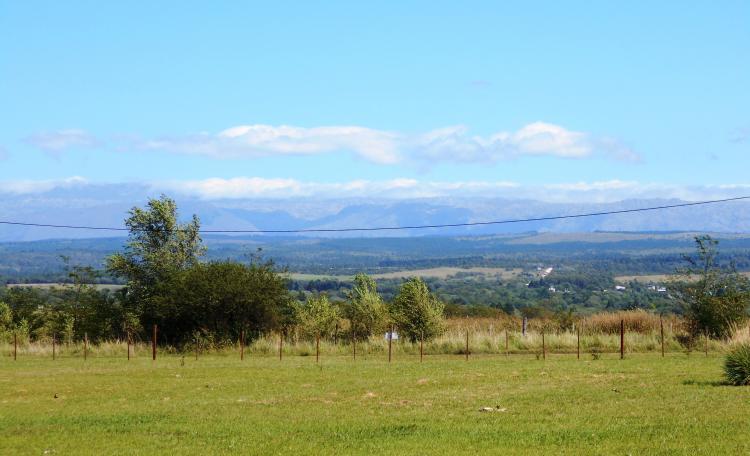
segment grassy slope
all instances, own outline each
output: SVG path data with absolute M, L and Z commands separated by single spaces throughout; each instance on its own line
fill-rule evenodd
M 608 354 L 598 361 L 578 361 L 570 355 L 555 355 L 542 362 L 531 356 L 476 357 L 466 363 L 462 357 L 431 357 L 420 365 L 415 357 L 400 357 L 391 366 L 379 359 L 324 358 L 318 367 L 313 358 L 293 357 L 282 360 L 250 356 L 242 362 L 235 358 L 215 356 L 181 362 L 179 357 L 163 357 L 154 364 L 143 355 L 130 362 L 114 358 L 63 358 L 56 361 L 34 355 L 14 362 L 6 356 L 0 359 L 0 454 L 80 453 L 99 454 L 179 453 L 292 454 L 473 454 L 477 452 L 571 454 L 741 454 L 750 452 L 750 388 L 721 386 L 721 357 L 677 354 L 664 359 L 652 354 L 632 355 L 623 362 Z M 503 412 L 479 412 L 483 406 L 508 408 Z

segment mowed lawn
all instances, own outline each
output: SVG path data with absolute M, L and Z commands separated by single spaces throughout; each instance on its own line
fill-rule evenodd
M 196 360 L 166 355 L 154 363 L 143 354 L 131 361 L 112 358 L 62 358 L 55 361 L 35 355 L 14 362 L 7 355 L 0 359 L 0 454 L 473 454 L 477 452 L 507 454 L 750 454 L 750 388 L 721 385 L 721 356 L 673 354 L 664 359 L 653 354 L 635 354 L 620 362 L 616 355 L 578 361 L 572 355 L 553 355 L 538 361 L 534 355 L 478 356 L 466 361 L 460 356 L 429 357 L 421 365 L 416 357 L 402 357 L 389 364 L 382 359 L 323 358 L 318 366 L 313 357 L 276 358 L 209 356 Z M 490 406 L 494 411 L 479 411 Z

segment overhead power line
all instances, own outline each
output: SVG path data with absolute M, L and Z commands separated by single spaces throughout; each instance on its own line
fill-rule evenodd
M 389 231 L 422 229 L 436 229 L 445 228 L 510 224 L 528 222 L 548 221 L 633 213 L 723 203 L 750 199 L 749 195 L 729 198 L 637 208 L 564 215 L 490 221 L 402 226 L 367 227 L 329 228 L 249 230 L 233 229 L 211 230 L 200 230 L 200 233 L 225 234 L 280 234 L 313 233 L 352 232 Z M 0 225 L 12 225 L 17 226 L 104 231 L 131 231 L 127 227 L 108 227 L 77 225 L 49 224 L 0 220 Z

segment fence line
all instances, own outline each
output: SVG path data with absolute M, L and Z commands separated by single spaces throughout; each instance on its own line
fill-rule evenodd
M 422 335 L 414 342 L 386 337 L 385 343 L 376 336 L 363 340 L 355 337 L 321 341 L 321 336 L 316 336 L 314 343 L 316 361 L 320 363 L 321 357 L 351 354 L 355 361 L 358 354 L 365 356 L 382 356 L 391 362 L 396 353 L 403 355 L 419 355 L 420 362 L 430 355 L 463 355 L 468 362 L 471 354 L 488 355 L 513 355 L 535 354 L 545 360 L 548 352 L 554 355 L 576 354 L 576 359 L 581 359 L 581 350 L 597 354 L 618 353 L 624 359 L 626 353 L 661 353 L 662 358 L 668 353 L 689 353 L 695 349 L 700 350 L 700 337 L 694 347 L 683 347 L 672 333 L 668 338 L 662 322 L 656 335 L 625 332 L 625 323 L 621 321 L 619 335 L 586 334 L 578 327 L 573 334 L 567 333 L 527 332 L 525 336 L 518 332 L 505 330 L 502 335 L 492 331 L 489 337 L 486 332 L 464 330 L 462 345 L 450 333 L 427 342 Z M 34 356 L 40 354 L 51 354 L 54 361 L 61 356 L 81 356 L 85 361 L 90 356 L 122 356 L 129 360 L 135 355 L 135 346 L 129 334 L 124 341 L 91 343 L 86 333 L 81 343 L 67 343 L 60 345 L 55 334 L 47 342 L 22 340 L 14 333 L 11 345 L 2 350 L 15 360 L 23 356 Z M 278 333 L 262 336 L 248 343 L 243 330 L 240 335 L 240 360 L 244 359 L 246 349 L 250 354 L 259 355 L 272 354 L 274 341 L 278 335 L 278 355 L 280 362 L 284 355 L 307 356 L 311 354 L 309 342 L 301 341 L 291 336 Z M 722 351 L 731 344 L 726 341 L 711 340 L 706 333 L 703 337 L 703 351 L 707 357 L 710 352 Z M 151 341 L 152 361 L 157 359 L 158 327 L 153 324 Z M 168 354 L 183 353 L 193 347 L 187 346 L 181 349 L 163 345 L 162 350 Z M 199 359 L 200 343 L 195 339 L 195 358 Z M 220 347 L 208 348 L 219 355 L 227 349 Z M 612 342 L 619 336 L 619 347 Z M 285 337 L 290 343 L 285 344 Z

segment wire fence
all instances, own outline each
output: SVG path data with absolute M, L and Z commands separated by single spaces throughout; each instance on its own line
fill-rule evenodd
M 452 355 L 469 360 L 476 355 L 532 355 L 542 360 L 552 355 L 565 355 L 581 359 L 595 359 L 604 354 L 618 354 L 621 359 L 632 353 L 654 353 L 664 355 L 677 353 L 696 354 L 722 353 L 736 344 L 750 341 L 750 328 L 739 330 L 729 340 L 716 340 L 705 336 L 687 339 L 662 324 L 657 331 L 631 332 L 626 331 L 625 321 L 621 319 L 620 330 L 616 334 L 586 331 L 580 327 L 569 331 L 517 330 L 488 328 L 477 330 L 453 328 L 430 340 L 408 340 L 398 335 L 398 327 L 379 335 L 363 339 L 336 336 L 328 337 L 300 338 L 293 335 L 278 333 L 257 334 L 250 340 L 244 330 L 236 341 L 217 345 L 202 344 L 200 340 L 178 346 L 157 344 L 159 327 L 152 328 L 150 341 L 135 342 L 130 339 L 91 343 L 87 338 L 74 342 L 62 342 L 56 337 L 33 341 L 14 336 L 12 341 L 0 343 L 0 353 L 13 360 L 25 357 L 57 359 L 62 358 L 80 358 L 85 361 L 93 358 L 112 357 L 125 359 L 149 357 L 156 361 L 162 355 L 198 358 L 208 355 L 236 357 L 241 361 L 249 356 L 262 357 L 313 357 L 319 362 L 321 358 L 349 356 L 353 360 L 378 358 L 390 361 L 399 358 L 417 358 L 421 361 L 435 355 Z

